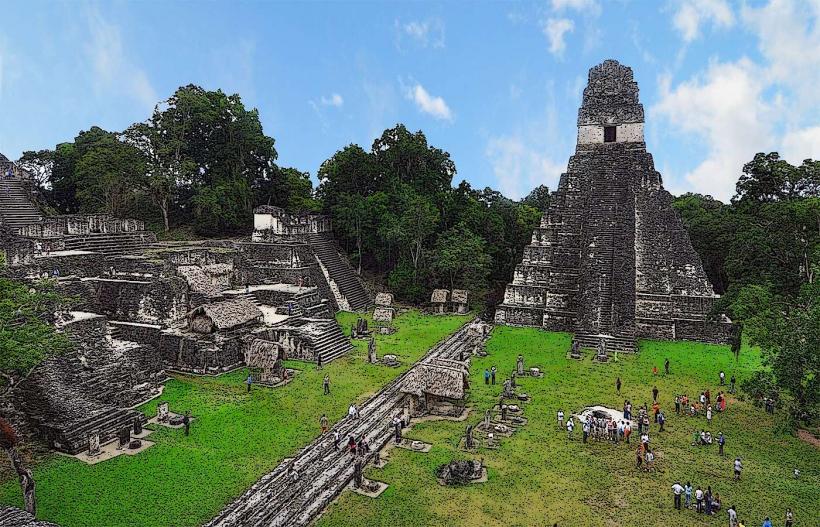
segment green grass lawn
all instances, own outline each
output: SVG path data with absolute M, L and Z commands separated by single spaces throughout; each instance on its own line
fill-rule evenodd
M 725 509 L 734 504 L 746 526 L 759 526 L 767 514 L 781 527 L 786 506 L 795 510 L 797 526 L 820 526 L 820 454 L 816 448 L 791 436 L 775 434 L 775 418 L 747 402 L 730 399 L 726 414 L 715 416 L 711 432 L 723 431 L 727 435 L 726 458 L 719 458 L 716 447 L 690 447 L 691 432 L 706 425 L 705 419 L 674 416 L 674 393 L 695 395 L 708 387 L 716 397 L 719 370 L 742 379 L 760 365 L 759 352 L 744 347 L 737 367 L 727 347 L 688 343 L 643 342 L 637 356 L 622 356 L 618 363 L 600 364 L 565 359 L 570 336 L 522 328 L 498 327 L 488 344 L 489 356 L 473 362 L 469 405 L 476 409 L 466 423 L 440 421 L 417 424 L 407 435 L 434 444 L 428 455 L 395 448 L 384 469 L 368 468 L 366 476 L 389 483 L 390 487 L 375 500 L 346 491 L 318 522 L 319 527 L 392 526 L 548 526 L 556 522 L 561 526 L 673 526 L 728 525 Z M 621 409 L 625 397 L 637 405 L 651 401 L 653 384 L 660 389 L 660 401 L 668 416 L 667 429 L 662 435 L 652 424 L 651 440 L 657 455 L 656 472 L 649 474 L 634 469 L 634 446 L 597 443 L 581 444 L 579 426 L 572 442 L 554 424 L 558 407 L 572 413 L 594 403 Z M 526 367 L 539 366 L 545 373 L 544 378 L 525 378 L 519 382 L 534 400 L 524 407 L 529 423 L 511 437 L 503 439 L 499 450 L 480 450 L 474 457 L 455 448 L 467 424 L 479 422 L 484 410 L 496 402 L 502 386 L 486 387 L 482 377 L 484 368 L 496 364 L 502 373 L 513 370 L 518 352 L 524 354 Z M 713 518 L 673 509 L 670 486 L 677 480 L 711 488 L 722 496 L 723 510 Z M 454 458 L 483 457 L 490 470 L 488 483 L 446 489 L 435 482 L 435 467 Z M 741 482 L 732 481 L 732 462 L 735 456 L 743 458 L 745 468 Z M 671 375 L 652 378 L 653 364 L 661 371 L 666 357 L 671 361 Z M 614 385 L 617 375 L 623 380 L 622 397 L 616 394 Z M 801 479 L 792 479 L 792 468 L 800 467 Z
M 258 479 L 319 434 L 319 417 L 324 412 L 332 422 L 342 418 L 352 400 L 362 400 L 404 371 L 438 341 L 453 332 L 469 319 L 463 317 L 432 317 L 409 311 L 396 320 L 397 333 L 390 336 L 376 336 L 379 356 L 388 353 L 396 354 L 403 363 L 402 368 L 388 368 L 366 363 L 366 342 L 357 340 L 355 350 L 347 357 L 332 362 L 320 372 L 313 365 L 289 361 L 289 366 L 302 370 L 289 385 L 276 389 L 255 387 L 250 395 L 245 394 L 245 371 L 237 371 L 217 378 L 178 376 L 168 382 L 162 397 L 141 408 L 149 415 L 155 415 L 158 400 L 168 400 L 172 411 L 191 410 L 196 419 L 192 424 L 190 437 L 185 437 L 181 431 L 161 427 L 148 438 L 156 445 L 135 456 L 122 456 L 91 466 L 65 456 L 50 455 L 34 468 L 40 518 L 57 522 L 64 527 L 169 527 L 196 526 L 208 520 Z M 0 484 L 0 503 L 22 506 L 19 487 L 16 480 Z M 358 315 L 343 312 L 337 317 L 344 328 L 348 328 Z M 331 396 L 322 396 L 322 378 L 327 373 L 331 378 Z

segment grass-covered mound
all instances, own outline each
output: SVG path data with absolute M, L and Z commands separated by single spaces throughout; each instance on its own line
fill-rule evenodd
M 557 523 L 561 526 L 660 526 L 727 525 L 726 507 L 734 504 L 747 526 L 760 525 L 767 514 L 782 526 L 786 506 L 795 510 L 798 525 L 815 525 L 820 515 L 820 452 L 815 448 L 793 437 L 774 433 L 779 415 L 771 416 L 750 403 L 730 399 L 726 415 L 716 415 L 711 428 L 714 435 L 721 430 L 727 435 L 726 458 L 719 458 L 716 447 L 690 447 L 692 430 L 706 426 L 706 420 L 674 415 L 673 395 L 684 392 L 693 397 L 708 387 L 716 397 L 719 370 L 744 378 L 759 366 L 759 352 L 744 347 L 737 366 L 728 348 L 692 343 L 642 342 L 638 356 L 621 356 L 618 363 L 594 364 L 588 358 L 581 363 L 565 358 L 570 336 L 531 329 L 497 327 L 488 345 L 489 356 L 472 363 L 470 404 L 476 409 L 466 423 L 428 422 L 416 425 L 407 435 L 434 444 L 429 455 L 394 449 L 384 469 L 368 469 L 365 476 L 386 482 L 391 486 L 376 500 L 346 492 L 317 523 L 320 527 L 429 526 L 542 526 Z M 486 387 L 483 382 L 483 368 L 496 364 L 502 376 L 513 370 L 518 353 L 524 354 L 526 366 L 541 366 L 545 377 L 521 379 L 522 390 L 534 397 L 524 410 L 529 423 L 511 437 L 502 439 L 500 450 L 480 450 L 474 457 L 483 457 L 490 470 L 488 483 L 458 487 L 442 487 L 436 483 L 435 468 L 455 458 L 473 457 L 455 449 L 467 423 L 478 423 L 484 410 L 496 402 L 502 386 Z M 592 403 L 620 409 L 626 397 L 638 405 L 652 402 L 652 385 L 659 387 L 661 404 L 669 419 L 664 434 L 653 423 L 651 437 L 657 456 L 655 473 L 638 472 L 634 465 L 635 444 L 581 443 L 579 425 L 574 442 L 567 442 L 566 431 L 558 431 L 554 418 L 559 407 L 573 413 Z M 711 488 L 722 496 L 723 510 L 713 517 L 673 509 L 670 486 L 677 480 Z M 732 459 L 740 455 L 745 466 L 741 482 L 732 482 Z M 615 393 L 615 377 L 623 380 L 622 397 Z M 671 375 L 663 376 L 663 361 L 670 358 Z M 801 478 L 793 479 L 792 468 L 800 467 Z M 658 366 L 659 376 L 652 376 L 652 366 Z
M 217 378 L 178 376 L 167 383 L 161 400 L 168 400 L 172 411 L 191 410 L 196 419 L 192 422 L 190 438 L 180 431 L 159 427 L 149 438 L 156 445 L 135 456 L 122 456 L 91 466 L 64 456 L 52 455 L 35 467 L 39 518 L 57 522 L 64 527 L 170 527 L 197 526 L 208 520 L 258 479 L 319 434 L 319 417 L 325 412 L 332 423 L 342 417 L 351 401 L 362 400 L 401 373 L 438 341 L 453 332 L 468 319 L 461 317 L 425 317 L 411 311 L 395 320 L 398 332 L 392 336 L 376 336 L 378 354 L 395 353 L 403 363 L 402 368 L 390 368 L 368 364 L 366 360 L 366 341 L 357 341 L 355 350 L 348 356 L 333 362 L 318 372 L 313 365 L 292 361 L 289 366 L 302 370 L 289 385 L 276 389 L 254 387 L 250 395 L 245 393 L 245 372 L 241 370 Z M 0 485 L 0 503 L 21 506 L 18 481 L 9 480 Z M 332 395 L 322 396 L 322 377 L 330 374 Z M 338 320 L 347 329 L 357 315 L 341 313 Z M 141 408 L 149 415 L 155 414 L 158 399 Z

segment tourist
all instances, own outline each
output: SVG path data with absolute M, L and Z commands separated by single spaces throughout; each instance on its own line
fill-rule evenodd
M 653 400 L 654 401 L 656 402 L 658 398 L 658 395 L 659 391 L 657 387 L 658 386 L 654 386 L 652 390 Z
M 720 397 L 719 405 L 719 409 L 721 412 L 725 412 L 727 404 L 726 396 L 721 392 Z
M 785 519 L 785 527 L 793 527 L 794 521 L 794 515 L 791 509 L 789 508 L 788 507 L 786 512 Z
M 739 480 L 741 476 L 741 473 L 743 468 L 741 460 L 739 457 L 734 460 L 734 478 L 735 480 Z
M 564 426 L 564 413 L 562 409 L 559 409 L 557 413 L 557 420 L 559 429 L 563 430 Z
M 340 435 L 338 430 L 334 430 L 333 433 L 333 439 L 334 451 L 338 451 L 339 445 Z
M 496 378 L 497 368 L 494 364 L 491 368 L 491 384 L 494 385 L 496 384 Z
M 710 388 L 709 390 L 708 387 L 704 393 L 705 401 L 705 405 L 710 405 L 711 403 L 711 395 Z
M 402 422 L 397 415 L 393 417 L 394 439 L 396 444 L 401 443 L 402 437 Z
M 681 402 L 681 398 L 679 395 L 675 395 L 674 402 L 676 415 L 680 415 Z
M 329 426 L 328 425 L 328 419 L 325 414 L 322 414 L 320 421 L 321 433 L 324 434 L 328 431 Z
M 657 421 L 660 427 L 658 431 L 663 432 L 664 431 L 665 417 L 662 411 L 657 414 Z
M 566 424 L 567 430 L 567 434 L 568 440 L 572 440 L 573 439 L 574 423 L 572 416 L 571 415 Z
M 647 446 L 645 456 L 645 470 L 650 473 L 654 468 L 654 453 Z
M 735 507 L 731 506 L 727 509 L 727 513 L 729 518 L 729 527 L 739 527 L 738 524 L 738 519 Z
M 189 410 L 187 411 L 186 411 L 183 417 L 183 421 L 184 431 L 185 436 L 189 436 L 190 430 L 190 410 Z
M 325 395 L 329 395 L 330 393 L 330 382 L 329 375 L 325 375 L 323 381 L 323 394 Z
M 617 377 L 616 382 L 616 390 L 618 394 L 619 395 L 620 395 L 621 387 L 622 385 L 620 377 Z
M 664 365 L 666 375 L 669 375 L 670 369 L 670 362 L 668 358 L 666 358 Z
M 351 419 L 358 419 L 359 417 L 359 412 L 355 404 L 351 404 L 349 407 L 348 413 L 348 417 Z
M 766 517 L 763 522 L 762 527 L 773 527 L 772 523 L 769 517 Z
M 686 485 L 684 487 L 685 502 L 685 506 L 687 509 L 691 507 L 692 498 L 692 494 L 693 490 L 690 482 L 687 481 Z
M 730 379 L 730 386 L 729 393 L 735 394 L 735 389 L 736 379 L 734 373 Z
M 721 499 L 719 493 L 715 493 L 714 497 L 712 501 L 712 509 L 713 513 L 719 511 L 721 508 Z
M 253 379 L 251 374 L 249 373 L 245 381 L 247 386 L 247 393 L 250 393 L 251 391 L 251 386 L 253 382 Z
M 652 372 L 653 374 L 653 376 L 657 376 L 658 372 L 657 366 L 653 366 Z
M 624 425 L 624 437 L 627 444 L 631 443 L 630 442 L 630 436 L 632 432 L 631 423 L 627 420 Z
M 725 385 L 725 374 L 723 370 L 722 369 L 719 373 L 719 377 L 720 385 L 723 386 Z
M 356 448 L 357 444 L 353 435 L 352 434 L 349 438 L 347 446 L 349 451 L 355 458 L 356 454 Z
M 490 373 L 489 369 L 485 368 L 484 373 L 484 377 L 485 385 L 489 385 L 490 383 Z
M 639 446 L 636 450 L 636 467 L 639 471 L 641 469 L 643 461 L 643 450 L 642 446 Z
M 704 500 L 705 512 L 708 516 L 712 514 L 712 500 L 713 496 L 712 493 L 711 486 L 708 486 L 706 491 L 704 495 Z
M 703 503 L 704 493 L 702 489 L 701 489 L 699 485 L 695 491 L 696 512 L 700 513 L 703 512 Z
M 800 475 L 800 471 L 798 468 L 794 468 L 793 471 L 793 475 L 794 479 L 799 479 Z
M 586 445 L 590 430 L 590 423 L 591 418 L 589 418 L 583 423 L 582 430 L 582 442 Z
M 653 403 L 652 407 L 654 419 L 654 423 L 658 423 L 658 416 L 660 412 L 660 406 L 657 400 L 656 399 Z
M 321 370 L 323 366 L 323 362 L 321 353 L 317 353 L 317 359 L 316 357 L 317 365 L 317 370 Z
M 724 448 L 726 440 L 724 435 L 721 430 L 719 434 L 718 440 L 717 440 L 719 448 L 719 455 L 722 456 L 724 455 Z
M 707 406 L 706 413 L 707 424 L 711 425 L 712 417 L 712 409 L 711 405 L 709 406 Z

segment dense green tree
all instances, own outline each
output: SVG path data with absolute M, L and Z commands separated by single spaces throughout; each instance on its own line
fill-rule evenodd
M 485 251 L 486 242 L 480 236 L 470 231 L 463 222 L 440 235 L 437 241 L 433 265 L 435 271 L 450 289 L 461 288 L 476 291 L 482 291 L 486 289 L 488 276 L 490 270 L 491 258 Z
M 521 202 L 525 204 L 537 209 L 543 213 L 548 209 L 551 197 L 549 188 L 544 185 L 539 185 L 532 190 Z
M 55 150 L 44 149 L 37 151 L 24 151 L 21 157 L 14 163 L 31 175 L 38 189 L 42 192 L 47 191 L 51 180 L 55 162 Z

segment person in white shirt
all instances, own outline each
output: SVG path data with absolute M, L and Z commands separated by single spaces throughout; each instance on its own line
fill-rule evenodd
M 736 511 L 733 505 L 727 510 L 727 513 L 729 517 L 729 527 L 737 527 L 738 523 L 738 520 Z
M 680 510 L 681 510 L 681 497 L 684 490 L 683 486 L 681 486 L 679 482 L 675 482 L 672 487 L 673 494 L 674 498 L 674 508 Z
M 348 418 L 354 419 L 358 418 L 358 411 L 354 403 L 349 406 L 348 414 Z
M 574 422 L 572 418 L 573 417 L 570 417 L 567 422 L 566 426 L 567 430 L 568 439 L 571 440 L 573 435 L 574 426 Z
M 564 413 L 562 409 L 559 409 L 557 413 L 557 418 L 559 429 L 563 429 L 564 427 Z
M 700 487 L 698 487 L 695 492 L 696 508 L 696 512 L 702 512 L 703 508 L 703 501 L 704 493 Z
M 739 480 L 741 475 L 741 472 L 743 468 L 740 458 L 736 458 L 734 461 L 734 478 L 735 480 Z

